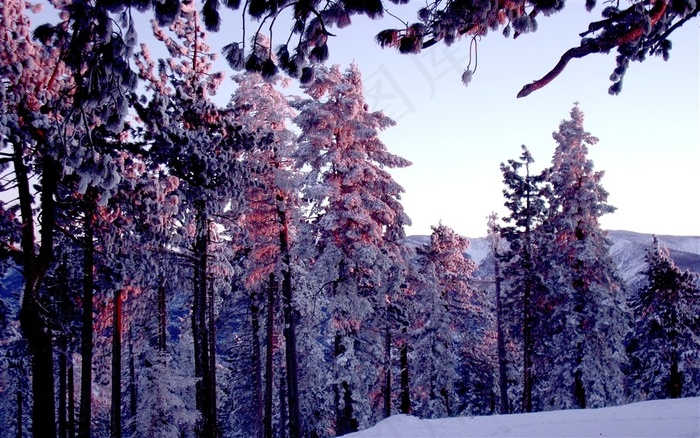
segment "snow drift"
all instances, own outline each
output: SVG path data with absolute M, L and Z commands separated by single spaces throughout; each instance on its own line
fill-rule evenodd
M 422 420 L 415 417 L 404 415 L 393 416 L 366 430 L 347 435 L 353 438 L 374 438 L 407 437 L 425 438 L 434 437 L 446 438 L 489 437 L 686 437 L 700 437 L 700 397 L 671 400 L 659 400 L 636 403 L 622 406 L 595 409 L 556 411 L 522 414 L 450 418 L 435 420 Z

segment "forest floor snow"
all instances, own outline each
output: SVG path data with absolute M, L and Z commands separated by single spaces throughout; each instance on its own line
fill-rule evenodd
M 371 428 L 345 436 L 353 438 L 395 438 L 411 437 L 415 438 L 522 437 L 683 437 L 700 437 L 700 397 L 671 400 L 659 400 L 636 403 L 621 406 L 596 409 L 554 411 L 525 414 L 499 415 L 476 417 L 462 417 L 433 420 L 423 420 L 409 415 L 397 415 L 387 418 Z

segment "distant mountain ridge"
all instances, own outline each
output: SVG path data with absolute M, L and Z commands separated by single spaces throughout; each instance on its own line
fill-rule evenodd
M 634 284 L 641 279 L 639 273 L 644 269 L 646 250 L 651 246 L 654 235 L 623 230 L 609 231 L 608 237 L 612 243 L 610 251 L 613 258 L 618 267 L 618 274 L 629 284 Z M 683 236 L 657 235 L 659 242 L 669 249 L 671 257 L 681 270 L 689 270 L 700 273 L 700 236 Z M 490 244 L 486 237 L 470 238 L 470 246 L 465 253 L 474 261 L 479 264 L 490 255 Z M 430 236 L 414 236 L 407 237 L 406 242 L 411 248 L 430 243 Z

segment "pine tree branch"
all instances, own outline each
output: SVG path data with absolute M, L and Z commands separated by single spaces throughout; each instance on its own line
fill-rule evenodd
M 558 63 L 542 78 L 524 86 L 517 95 L 518 98 L 526 97 L 533 92 L 545 86 L 561 74 L 571 59 L 584 57 L 594 53 L 607 53 L 612 49 L 631 42 L 641 37 L 644 33 L 644 21 L 639 21 L 629 28 L 622 23 L 619 28 L 612 30 L 612 35 L 604 34 L 599 37 L 583 41 L 580 46 L 570 49 L 562 55 Z M 668 3 L 666 0 L 657 0 L 650 12 L 651 26 L 655 25 L 665 13 Z

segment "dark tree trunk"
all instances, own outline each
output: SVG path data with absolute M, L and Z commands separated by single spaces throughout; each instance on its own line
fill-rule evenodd
M 677 346 L 677 342 L 674 335 L 672 342 L 673 351 L 671 353 L 670 373 L 667 390 L 668 396 L 673 399 L 682 397 L 683 387 L 683 373 L 679 369 Z
M 22 391 L 20 386 L 18 384 L 16 396 L 17 410 L 16 408 L 17 414 L 16 420 L 17 424 L 17 438 L 23 438 L 23 396 Z
M 401 371 L 400 380 L 401 393 L 400 412 L 403 414 L 411 414 L 410 389 L 410 380 L 408 354 L 408 341 L 404 340 L 400 350 L 400 367 Z
M 24 277 L 24 293 L 20 313 L 20 321 L 23 334 L 27 340 L 31 356 L 32 395 L 33 403 L 32 416 L 33 432 L 35 437 L 40 438 L 47 437 L 52 438 L 56 437 L 55 399 L 53 373 L 53 359 L 52 336 L 40 303 L 39 291 L 53 257 L 53 238 L 55 218 L 55 202 L 54 198 L 60 173 L 60 167 L 56 161 L 50 157 L 43 157 L 41 168 L 41 198 L 42 212 L 40 216 L 41 226 L 41 242 L 38 256 L 35 249 L 35 234 L 33 208 L 34 199 L 30 191 L 29 172 L 23 161 L 23 149 L 21 144 L 14 143 L 13 155 L 22 224 L 21 231 Z
M 297 340 L 296 335 L 296 320 L 294 308 L 291 272 L 291 260 L 289 238 L 288 221 L 285 208 L 285 200 L 282 194 L 277 194 L 278 206 L 277 211 L 280 223 L 280 249 L 284 265 L 282 286 L 283 308 L 285 326 L 284 329 L 286 360 L 286 373 L 288 393 L 289 421 L 289 438 L 300 438 L 300 418 L 299 407 L 298 374 Z
M 68 413 L 67 432 L 69 438 L 74 438 L 76 430 L 75 423 L 75 400 L 74 393 L 75 389 L 74 380 L 74 370 L 73 366 L 72 361 L 69 361 L 68 366 Z
M 258 294 L 252 293 L 250 298 L 251 300 L 250 304 L 252 331 L 252 357 L 251 359 L 253 371 L 253 396 L 255 424 L 254 433 L 254 438 L 262 438 L 263 434 L 264 413 L 263 400 L 262 366 L 260 340 L 260 322 L 259 315 L 260 309 L 258 303 Z
M 130 328 L 129 333 L 129 374 L 130 378 L 129 385 L 130 413 L 132 418 L 136 415 L 137 409 L 137 387 L 136 382 L 135 363 L 135 359 L 133 351 L 133 338 L 132 333 Z
M 585 387 L 583 382 L 582 373 L 580 369 L 574 372 L 574 398 L 578 408 L 581 409 L 585 409 L 587 404 L 586 401 L 586 394 Z M 580 365 L 582 361 L 581 357 L 577 357 L 577 368 L 580 368 Z
M 96 205 L 90 191 L 85 199 L 84 236 L 83 287 L 83 324 L 81 334 L 81 352 L 82 356 L 81 379 L 81 399 L 79 417 L 78 432 L 79 438 L 91 438 L 91 412 L 92 372 L 93 350 L 93 304 L 94 282 L 94 268 L 95 264 L 94 257 L 94 243 L 95 213 Z
M 67 348 L 67 335 L 63 332 L 58 339 L 60 352 L 59 353 L 59 388 L 58 411 L 58 438 L 67 438 L 67 399 L 68 395 L 67 390 L 67 357 L 68 353 Z
M 268 297 L 267 310 L 266 345 L 265 383 L 264 421 L 264 434 L 265 438 L 272 438 L 273 434 L 272 426 L 273 392 L 273 334 L 274 312 L 274 300 L 277 293 L 277 285 L 274 274 L 272 272 L 269 276 L 269 284 L 267 290 Z
M 211 419 L 211 427 L 207 436 L 212 437 L 218 436 L 217 410 L 216 371 L 216 348 L 215 305 L 214 288 L 212 284 L 208 282 L 208 313 L 209 355 L 208 371 L 210 376 L 210 381 L 208 395 L 210 401 Z
M 529 272 L 523 293 L 523 381 L 523 391 L 522 408 L 523 412 L 532 412 L 533 367 L 532 355 L 534 350 L 534 342 L 532 330 L 533 321 L 532 306 L 533 280 L 531 280 L 532 272 Z M 532 217 L 528 217 L 525 232 L 526 245 L 524 257 L 526 266 L 532 270 L 534 264 L 533 262 L 531 225 Z M 526 211 L 530 212 L 531 196 L 529 184 L 526 191 Z M 527 181 L 529 181 L 529 165 L 526 174 Z
M 166 296 L 166 290 L 164 280 L 161 281 L 158 287 L 158 319 L 159 323 L 158 350 L 162 353 L 166 352 L 167 343 L 167 339 L 166 335 L 167 331 L 167 319 Z
M 67 438 L 67 400 L 68 396 L 67 377 L 68 359 L 69 355 L 68 348 L 68 340 L 70 333 L 70 327 L 69 314 L 71 305 L 68 296 L 68 285 L 67 258 L 65 253 L 63 259 L 56 271 L 60 285 L 58 289 L 59 295 L 55 297 L 59 304 L 60 315 L 59 317 L 64 329 L 57 336 L 59 352 L 58 358 L 59 364 L 58 378 L 59 382 L 58 407 L 58 438 Z
M 280 432 L 279 434 L 279 438 L 286 438 L 286 426 L 288 418 L 287 417 L 287 401 L 288 399 L 286 390 L 287 384 L 283 375 L 280 379 L 280 423 L 279 428 Z
M 336 435 L 338 436 L 357 431 L 359 426 L 357 421 L 354 417 L 354 412 L 352 400 L 352 393 L 349 385 L 347 381 L 343 381 L 333 385 L 334 393 L 334 403 L 336 414 Z M 339 357 L 345 350 L 342 344 L 342 338 L 341 334 L 336 334 L 334 342 L 334 357 Z
M 194 355 L 195 377 L 199 379 L 196 384 L 196 405 L 202 416 L 197 434 L 201 437 L 214 437 L 216 429 L 215 413 L 213 409 L 211 392 L 212 386 L 212 376 L 210 364 L 210 336 L 207 321 L 208 308 L 207 303 L 208 289 L 207 285 L 208 245 L 208 220 L 205 210 L 205 203 L 201 201 L 197 207 L 198 211 L 196 219 L 196 235 L 194 247 L 195 264 L 194 269 L 194 290 L 192 320 L 192 327 L 194 342 Z
M 532 369 L 533 365 L 532 358 L 532 354 L 534 346 L 534 342 L 532 334 L 532 320 L 531 297 L 531 288 L 528 280 L 523 296 L 523 407 L 522 405 L 523 412 L 532 412 L 532 392 L 533 376 Z
M 579 324 L 576 328 L 580 334 L 584 334 L 587 329 L 584 325 L 585 298 L 589 295 L 588 281 L 584 276 L 583 261 L 577 259 L 574 269 L 574 278 L 572 284 L 576 294 L 574 309 L 574 314 L 580 318 Z M 579 409 L 585 409 L 587 406 L 587 401 L 586 388 L 583 379 L 582 365 L 584 357 L 584 342 L 578 342 L 575 347 L 574 382 L 574 399 Z M 584 239 L 585 234 L 577 227 L 575 234 L 579 241 Z
M 343 399 L 343 406 L 340 410 L 337 423 L 337 434 L 342 435 L 357 431 L 359 427 L 358 421 L 354 417 L 354 410 L 352 396 L 352 392 L 347 381 L 342 381 L 340 388 Z
M 391 416 L 391 387 L 392 383 L 391 364 L 391 332 L 389 327 L 388 314 L 387 317 L 385 332 L 384 358 L 385 378 L 383 394 L 384 402 L 384 418 L 387 418 Z M 387 307 L 387 314 L 388 312 L 388 305 Z
M 113 331 L 112 354 L 112 387 L 110 417 L 110 434 L 111 438 L 121 438 L 121 365 L 122 319 L 122 301 L 121 288 L 117 287 L 114 292 L 113 315 Z

